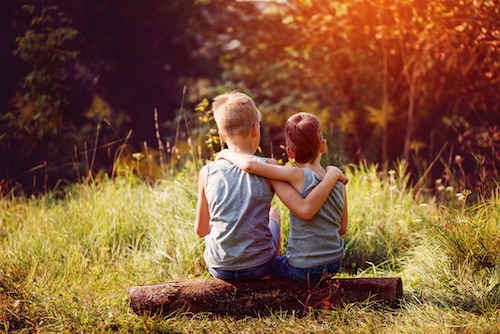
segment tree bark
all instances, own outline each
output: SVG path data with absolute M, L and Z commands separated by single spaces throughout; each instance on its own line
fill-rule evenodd
M 395 307 L 402 296 L 402 282 L 400 278 L 342 278 L 324 281 L 318 284 L 305 284 L 289 280 L 275 279 L 256 281 L 231 282 L 210 278 L 129 287 L 130 306 L 136 314 L 172 316 L 187 312 L 189 314 L 208 313 L 238 317 L 268 315 L 273 311 L 287 311 L 304 315 L 309 309 L 327 309 L 347 303 L 369 301 L 380 302 Z

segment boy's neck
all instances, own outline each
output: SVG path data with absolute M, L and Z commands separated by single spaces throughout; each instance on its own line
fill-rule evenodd
M 245 154 L 249 154 L 253 155 L 255 152 L 255 150 L 252 144 L 253 143 L 248 143 L 244 141 L 242 142 L 235 141 L 231 142 L 227 142 L 227 144 L 228 150 L 239 153 Z
M 323 177 L 326 172 L 326 171 L 320 163 L 322 154 L 318 154 L 318 156 L 314 162 L 302 163 L 298 163 L 298 166 L 301 168 L 307 168 L 312 170 L 316 173 L 321 177 Z

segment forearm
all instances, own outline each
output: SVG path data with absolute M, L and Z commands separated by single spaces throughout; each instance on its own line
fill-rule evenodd
M 291 182 L 302 176 L 302 171 L 296 167 L 277 165 L 277 163 L 274 159 L 270 159 L 269 163 L 265 163 L 252 159 L 249 155 L 227 150 L 222 150 L 216 159 L 225 159 L 246 172 L 264 177 L 270 179 L 282 181 Z
M 301 219 L 308 220 L 308 213 L 310 210 L 306 205 L 305 199 L 303 198 L 299 192 L 288 183 L 283 181 L 273 181 L 272 185 L 276 193 L 280 199 L 290 210 L 294 214 Z
M 260 162 L 251 159 L 250 155 L 236 152 L 228 150 L 229 149 L 224 149 L 217 155 L 216 160 L 224 159 L 230 162 L 239 168 L 249 173 L 256 168 L 253 164 Z
M 201 238 L 205 236 L 209 233 L 210 229 L 210 215 L 206 198 L 204 190 L 204 186 L 206 178 L 207 169 L 205 167 L 201 169 L 198 182 L 198 196 L 196 210 L 196 218 L 194 228 L 196 234 Z
M 340 221 L 340 228 L 339 233 L 341 236 L 345 234 L 347 230 L 348 222 L 348 212 L 347 197 L 345 193 L 345 185 L 344 187 L 344 204 L 342 214 Z
M 208 210 L 204 210 L 204 208 L 200 207 L 200 203 L 197 208 L 197 212 L 194 230 L 197 235 L 201 238 L 205 237 L 208 234 L 210 230 L 209 223 L 210 217 L 208 213 Z
M 279 198 L 290 210 L 294 214 L 299 218 L 306 221 L 311 220 L 325 202 L 332 188 L 339 178 L 342 172 L 337 168 L 330 168 L 325 175 L 320 183 L 304 198 L 303 198 L 299 192 L 288 183 L 284 182 L 273 181 L 272 184 Z
M 331 190 L 340 177 L 340 170 L 336 169 L 329 169 L 323 178 L 313 190 L 304 198 L 303 209 L 304 220 L 310 220 L 317 213 L 324 203 L 328 197 Z

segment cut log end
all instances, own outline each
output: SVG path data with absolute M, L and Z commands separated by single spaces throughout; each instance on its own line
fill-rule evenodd
M 309 285 L 289 280 L 276 279 L 256 281 L 231 282 L 210 278 L 129 287 L 130 306 L 136 314 L 144 314 L 170 316 L 184 312 L 192 314 L 201 313 L 208 313 L 238 317 L 262 315 L 268 315 L 274 311 L 286 311 L 303 314 L 310 309 L 329 309 L 336 306 L 348 303 L 369 301 L 387 304 L 392 307 L 396 306 L 403 295 L 401 278 L 342 278 L 324 281 L 319 284 Z

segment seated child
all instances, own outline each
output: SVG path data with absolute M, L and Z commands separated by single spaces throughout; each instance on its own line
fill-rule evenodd
M 274 195 L 274 185 L 281 198 L 286 198 L 287 205 L 301 216 L 312 216 L 326 199 L 331 188 L 343 174 L 337 168 L 330 168 L 319 185 L 307 198 L 303 198 L 293 187 L 284 182 L 267 180 L 263 177 L 247 173 L 225 160 L 220 160 L 208 164 L 201 169 L 199 174 L 195 229 L 196 233 L 205 239 L 204 257 L 210 273 L 214 277 L 226 280 L 241 280 L 260 279 L 270 274 L 275 264 L 276 254 L 279 250 L 279 216 L 276 210 L 271 210 L 271 202 Z M 227 151 L 244 154 L 251 157 L 252 161 L 259 161 L 265 164 L 269 159 L 253 156 L 260 142 L 260 113 L 251 99 L 245 94 L 234 92 L 221 95 L 214 99 L 212 108 L 221 139 L 228 145 Z
M 347 205 L 345 187 L 343 183 L 337 182 L 319 211 L 312 218 L 307 214 L 296 215 L 291 209 L 290 218 L 290 231 L 286 256 L 279 256 L 276 261 L 276 266 L 271 276 L 279 278 L 288 278 L 303 282 L 312 282 L 333 276 L 340 269 L 344 252 L 344 245 L 341 235 L 345 234 L 348 221 Z M 298 113 L 288 119 L 284 130 L 288 156 L 296 161 L 300 168 L 288 166 L 277 166 L 266 164 L 250 159 L 247 155 L 226 150 L 221 151 L 216 159 L 227 159 L 247 172 L 269 178 L 280 177 L 280 180 L 288 181 L 303 196 L 307 196 L 320 182 L 327 173 L 320 163 L 321 157 L 326 149 L 326 141 L 322 135 L 319 119 L 313 115 L 306 113 Z M 280 189 L 275 186 L 276 192 Z

